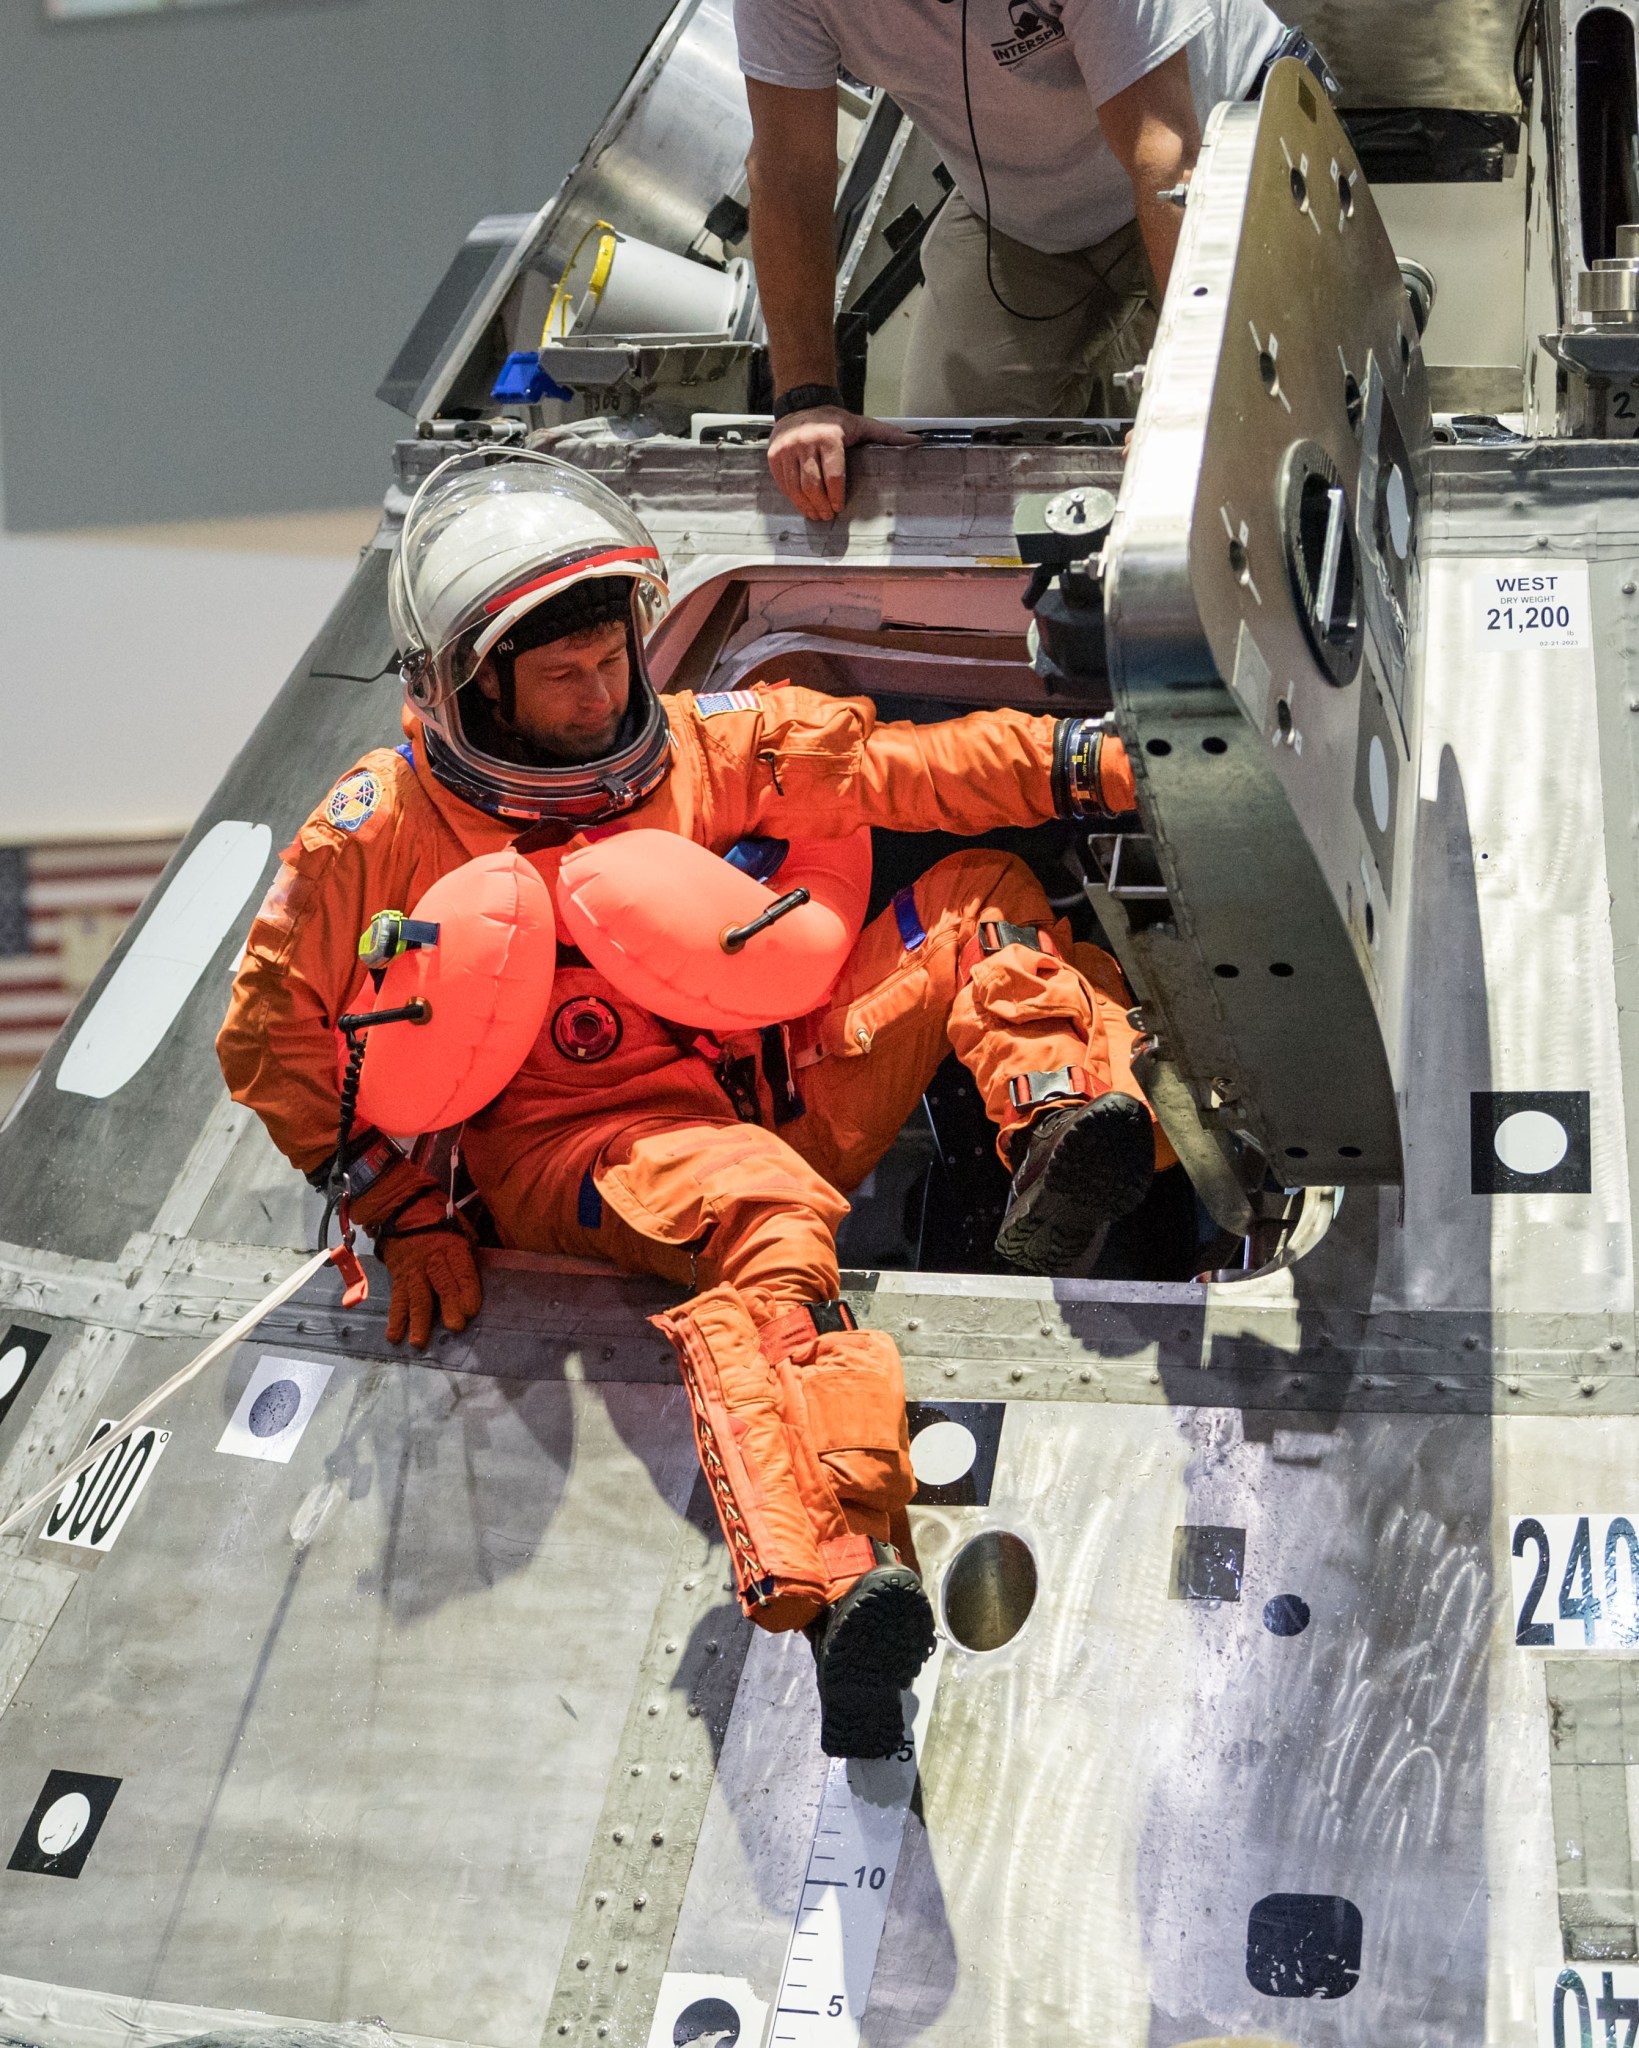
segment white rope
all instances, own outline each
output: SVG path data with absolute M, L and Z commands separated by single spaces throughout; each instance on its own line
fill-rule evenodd
M 205 1370 L 215 1360 L 250 1333 L 270 1313 L 292 1297 L 331 1260 L 329 1250 L 318 1252 L 278 1284 L 271 1292 L 187 1364 L 151 1392 L 110 1432 L 102 1433 L 48 1482 L 0 1520 L 0 1536 L 28 1519 L 60 1494 L 67 1485 L 102 1459 L 109 1450 L 156 1412 L 169 1398 Z

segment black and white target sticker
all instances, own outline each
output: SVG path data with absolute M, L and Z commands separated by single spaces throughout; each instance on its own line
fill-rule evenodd
M 649 2048 L 762 2048 L 769 2008 L 746 1980 L 714 1975 L 669 1972 L 664 1975 L 648 2038 Z
M 122 1782 L 119 1778 L 53 1769 L 47 1779 L 7 1864 L 9 1870 L 77 1880 Z
M 316 1408 L 334 1368 L 329 1364 L 266 1355 L 259 1361 L 216 1448 L 221 1453 L 280 1463 L 289 1462 Z
M 50 1342 L 49 1333 L 13 1324 L 0 1339 L 0 1423 L 4 1422 L 34 1367 Z
M 101 1419 L 89 1440 L 92 1445 L 106 1437 L 112 1439 L 100 1459 L 65 1488 L 40 1531 L 41 1539 L 102 1552 L 112 1550 L 170 1437 L 170 1432 L 145 1426 L 113 1440 L 116 1419 Z

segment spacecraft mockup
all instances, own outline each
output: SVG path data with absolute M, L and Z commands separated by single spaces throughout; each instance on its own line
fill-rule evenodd
M 1639 2040 L 1639 1398 L 1631 1182 L 1639 1164 L 1639 337 L 1638 6 L 1542 0 L 1522 26 L 1512 6 L 1322 5 L 1306 22 L 1344 79 L 1342 117 L 1295 62 L 1211 121 L 1128 452 L 1122 422 L 926 421 L 921 446 L 859 452 L 847 517 L 810 527 L 773 491 L 741 178 L 748 127 L 725 0 L 683 0 L 565 187 L 539 214 L 478 224 L 381 388 L 415 420 L 355 579 L 0 1135 L 0 1516 L 102 1433 L 99 1461 L 0 1547 L 0 2031 L 43 2048 L 150 2042 L 764 2048 L 1162 2048 L 1232 2042 L 1327 2048 L 1590 2048 Z M 384 1287 L 352 1308 L 319 1276 L 137 1431 L 112 1425 L 310 1255 L 321 1204 L 224 1090 L 212 1051 L 234 964 L 281 847 L 331 780 L 398 728 L 386 568 L 408 493 L 454 445 L 529 439 L 628 498 L 671 562 L 674 601 L 650 648 L 657 685 L 726 691 L 785 676 L 921 720 L 984 704 L 1113 713 L 1140 775 L 1139 830 L 1012 835 L 1060 901 L 1104 931 L 1139 999 L 1145 1082 L 1184 1164 L 1075 1280 L 1002 1274 L 986 1251 L 1000 1197 L 974 1103 L 948 1073 L 858 1197 L 842 1238 L 849 1303 L 903 1350 L 921 1492 L 912 1516 L 942 1628 L 896 1760 L 846 1765 L 820 1755 L 807 1644 L 754 1632 L 737 1611 L 669 1349 L 644 1320 L 668 1291 L 599 1266 L 491 1251 L 482 1317 L 412 1361 L 383 1342 Z M 879 404 L 942 175 L 891 101 L 842 88 L 838 324 L 854 396 Z M 1450 347 L 1435 361 L 1427 278 L 1400 265 L 1383 218 L 1415 190 L 1432 224 L 1495 204 L 1494 284 L 1523 336 L 1514 365 L 1473 364 L 1460 337 L 1496 311 L 1433 267 Z M 941 850 L 878 834 L 878 901 Z

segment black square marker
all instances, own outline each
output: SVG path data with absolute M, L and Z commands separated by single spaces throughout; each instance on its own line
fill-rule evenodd
M 980 1506 L 989 1505 L 1005 1410 L 1003 1402 L 908 1402 L 907 1415 L 913 1468 L 919 1475 L 915 1505 Z
M 1587 1193 L 1591 1191 L 1591 1111 L 1588 1091 L 1519 1091 L 1511 1092 L 1474 1092 L 1471 1096 L 1471 1189 L 1474 1194 L 1551 1193 Z
M 0 1338 L 0 1425 L 4 1422 L 24 1384 L 50 1342 L 50 1334 L 13 1323 Z
M 54 1769 L 49 1774 L 7 1866 L 8 1870 L 78 1879 L 122 1781 L 118 1778 Z
M 1347 1996 L 1359 1981 L 1364 1928 L 1359 1910 L 1349 1899 L 1334 1895 L 1271 1894 L 1255 1903 L 1248 1920 L 1246 1974 L 1254 1989 L 1271 1997 L 1336 1999 Z
M 1232 1602 L 1240 1599 L 1246 1537 L 1244 1528 L 1209 1525 L 1182 1525 L 1175 1528 L 1169 1593 L 1172 1598 Z

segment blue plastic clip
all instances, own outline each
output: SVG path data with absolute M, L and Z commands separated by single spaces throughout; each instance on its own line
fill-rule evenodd
M 536 404 L 547 398 L 565 402 L 574 396 L 571 389 L 560 384 L 541 366 L 538 351 L 525 351 L 509 354 L 491 392 L 492 401 L 507 404 Z

